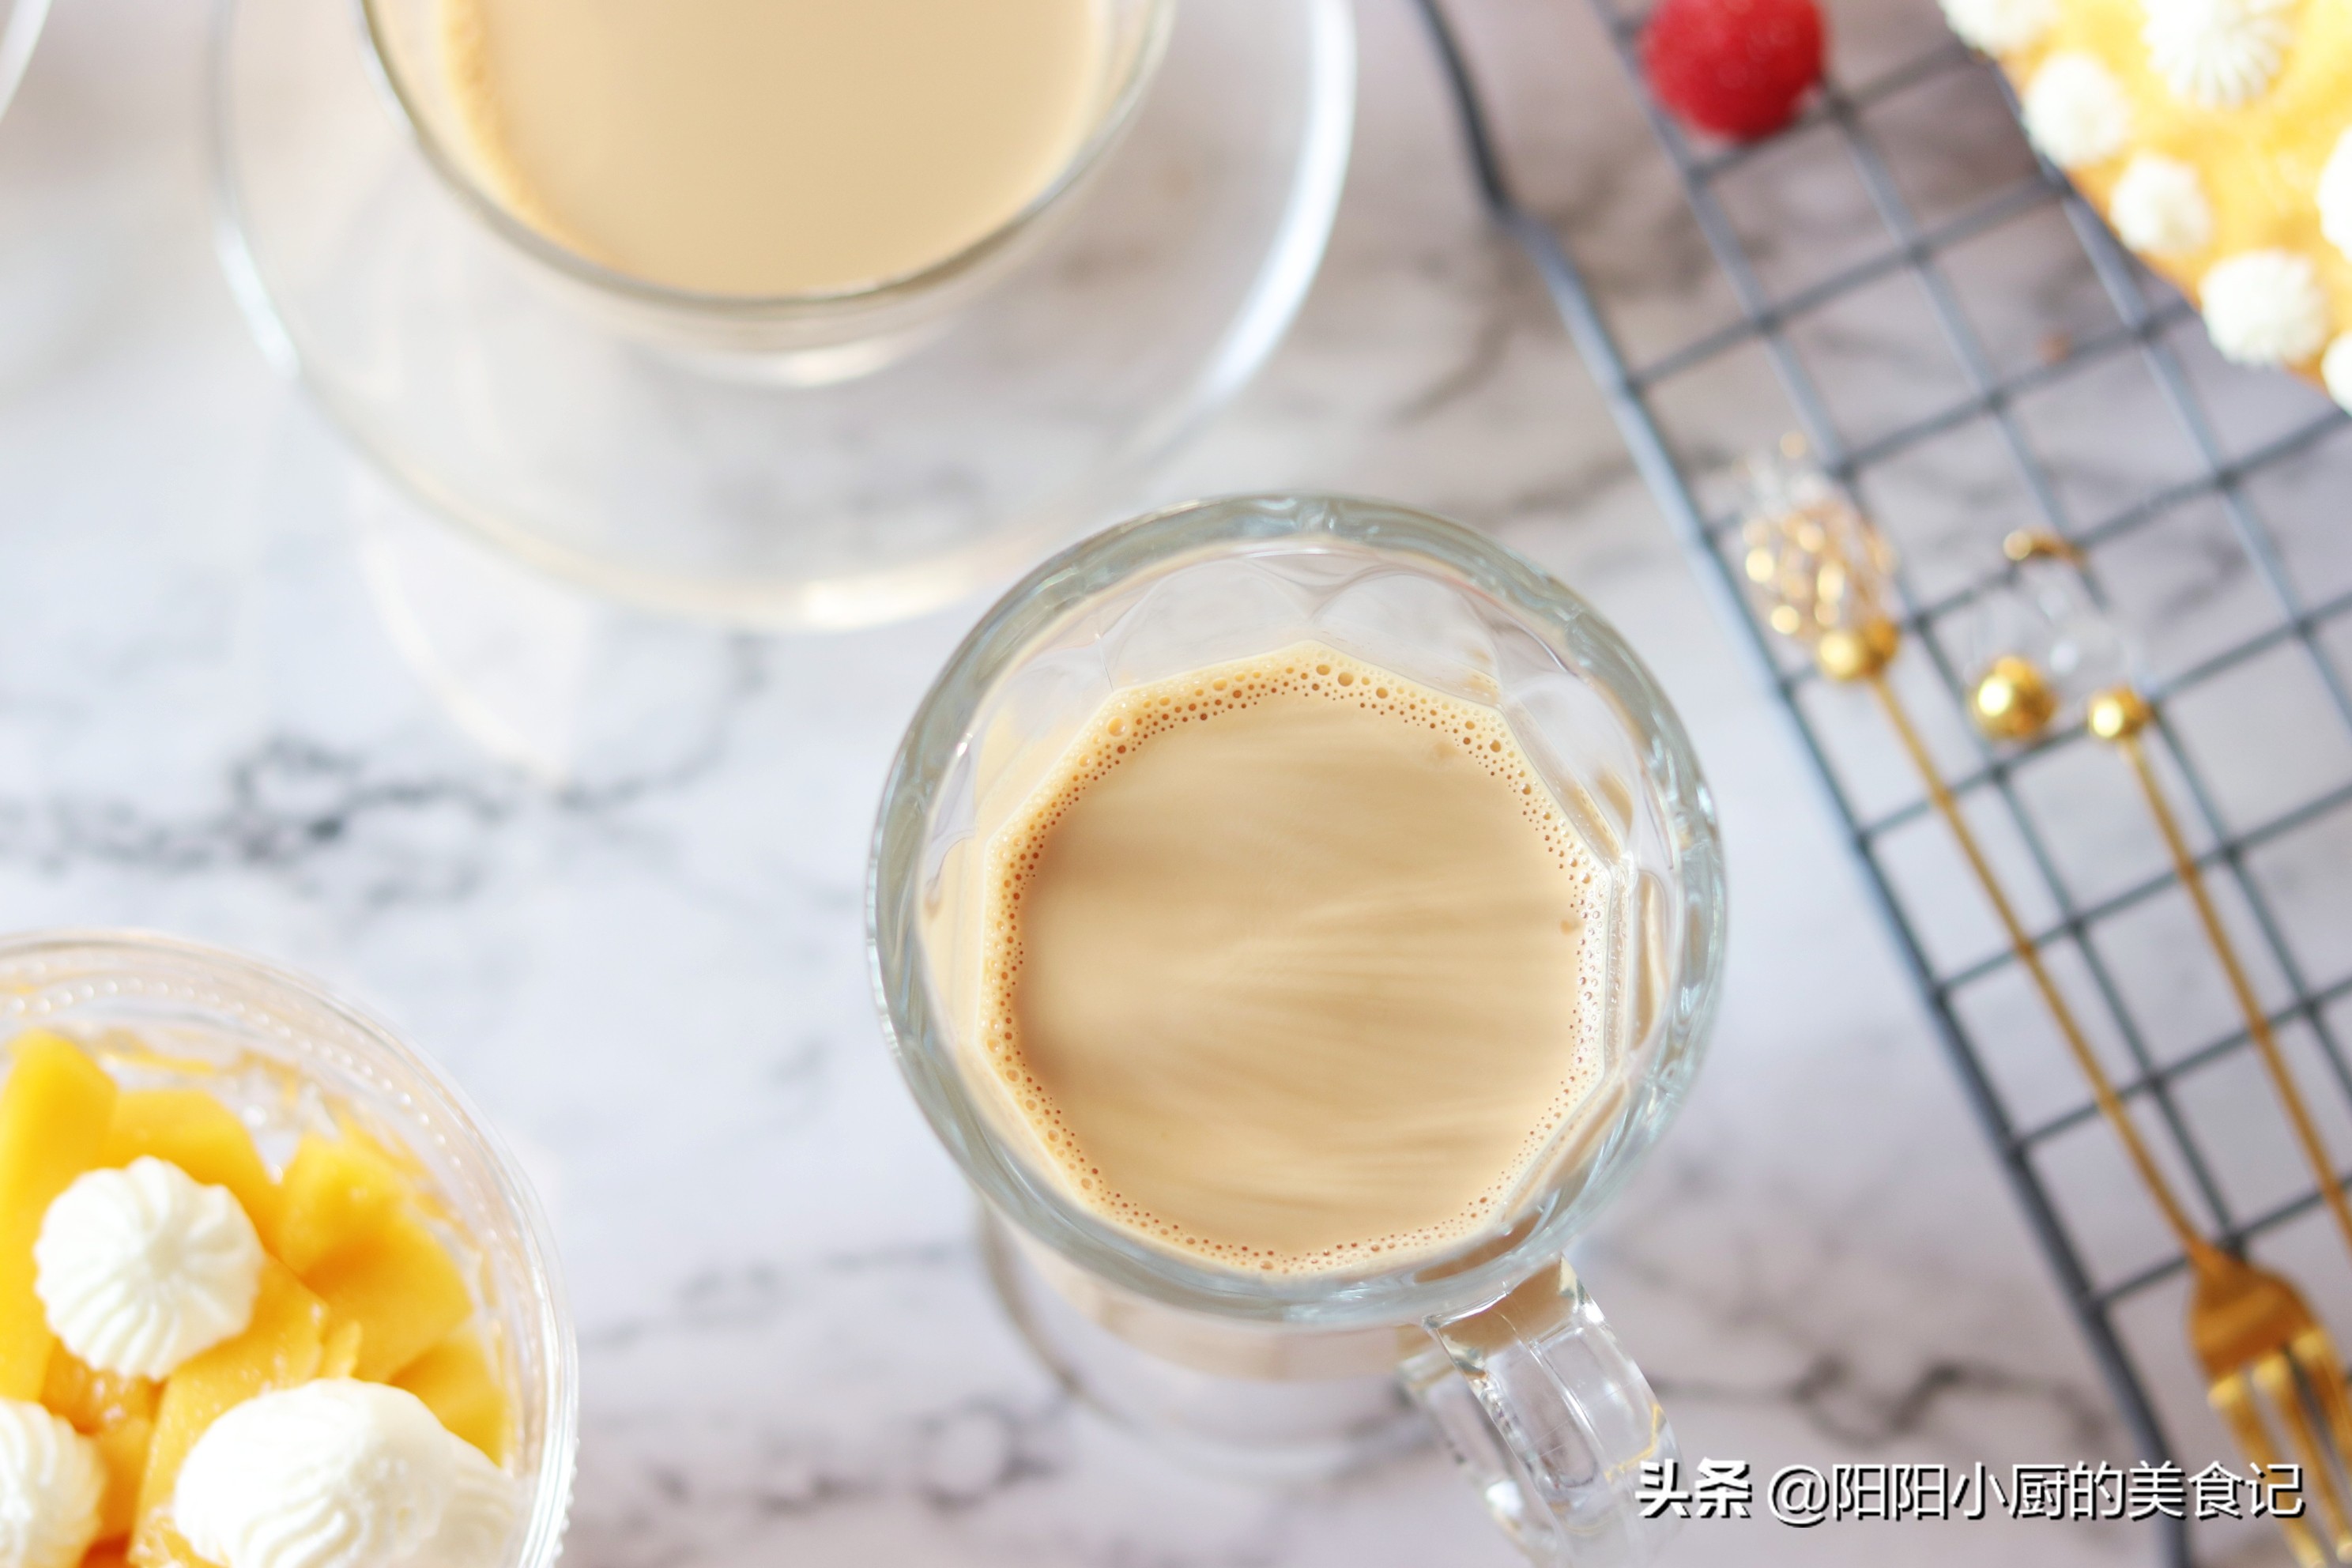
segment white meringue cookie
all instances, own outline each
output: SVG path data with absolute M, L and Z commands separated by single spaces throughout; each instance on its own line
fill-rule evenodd
M 2032 142 L 2053 163 L 2069 171 L 2103 162 L 2123 151 L 2130 133 L 2130 108 L 2119 82 L 2097 58 L 2084 52 L 2062 51 L 2049 56 L 2026 87 L 2022 99 L 2022 120 Z
M 90 1546 L 99 1531 L 106 1473 L 103 1460 L 95 1444 L 37 1404 L 0 1399 L 0 1568 L 74 1568 Z
M 1954 32 L 1968 45 L 1989 55 L 2004 55 L 2028 48 L 2042 39 L 2058 21 L 2058 0 L 1941 0 L 1943 14 Z
M 2210 109 L 2231 108 L 2267 92 L 2292 41 L 2291 0 L 2144 0 L 2143 40 L 2148 47 L 2150 65 L 2179 99 Z
M 2352 258 L 2352 129 L 2347 129 L 2339 138 L 2321 173 L 2315 193 L 2321 228 L 2326 238 L 2348 258 Z
M 449 1439 L 456 1458 L 455 1486 L 438 1529 L 415 1559 L 416 1568 L 497 1568 L 502 1563 L 520 1515 L 516 1483 L 478 1449 L 454 1436 Z
M 388 1568 L 414 1558 L 436 1539 L 459 1482 L 456 1442 L 421 1402 L 402 1389 L 348 1380 L 324 1380 L 254 1398 L 221 1415 L 194 1446 L 178 1478 L 173 1500 L 173 1522 L 196 1553 L 220 1568 Z
M 2119 237 L 2134 251 L 2147 255 L 2187 255 L 2205 249 L 2212 241 L 2213 217 L 2195 167 L 2161 154 L 2143 152 L 2131 158 L 2111 194 L 2108 216 Z
M 174 1164 L 142 1156 L 125 1169 L 92 1171 L 77 1179 L 48 1208 L 35 1245 L 36 1287 L 52 1331 L 75 1356 L 100 1372 L 161 1379 L 197 1354 L 245 1331 L 251 1320 L 265 1257 L 254 1226 L 234 1195 L 225 1188 L 200 1185 Z
M 2218 352 L 2233 363 L 2254 366 L 2289 366 L 2313 358 L 2327 344 L 2330 322 L 2328 302 L 2310 258 L 2284 249 L 2261 249 L 2234 254 L 2209 268 L 2199 285 L 2200 303 L 2208 331 Z
M 2352 411 L 2352 331 L 2336 337 L 2326 352 L 2321 362 L 2321 376 L 2326 390 L 2337 404 L 2348 411 Z

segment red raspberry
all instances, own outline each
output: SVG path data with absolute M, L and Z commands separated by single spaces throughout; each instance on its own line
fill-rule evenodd
M 1768 135 L 1790 122 L 1803 96 L 1820 80 L 1823 64 L 1824 24 L 1814 0 L 1660 0 L 1644 28 L 1641 46 L 1644 68 L 1657 97 L 1694 127 L 1726 137 L 1748 141 Z

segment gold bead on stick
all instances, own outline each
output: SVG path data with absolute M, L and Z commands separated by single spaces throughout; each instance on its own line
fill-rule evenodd
M 1999 740 L 2021 742 L 2036 739 L 2049 728 L 2060 710 L 2059 695 L 2049 679 L 2030 659 L 2015 655 L 2001 655 L 1978 678 L 1970 695 L 1970 710 L 1977 723 L 1990 736 Z

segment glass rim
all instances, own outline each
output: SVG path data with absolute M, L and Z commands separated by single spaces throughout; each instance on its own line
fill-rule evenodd
M 0 934 L 0 971 L 28 960 L 86 954 L 135 967 L 142 961 L 167 961 L 268 993 L 281 994 L 351 1029 L 366 1048 L 384 1055 L 415 1078 L 430 1098 L 424 1113 L 436 1123 L 458 1131 L 489 1173 L 495 1196 L 514 1226 L 534 1291 L 529 1314 L 547 1363 L 541 1387 L 521 1391 L 540 1415 L 539 1470 L 515 1562 L 526 1568 L 542 1568 L 558 1559 L 567 1526 L 576 1468 L 579 1426 L 578 1351 L 551 1225 L 532 1186 L 501 1137 L 438 1062 L 409 1044 L 370 1013 L 336 994 L 316 979 L 232 949 L 135 928 L 57 928 Z
M 1573 674 L 1599 687 L 1637 745 L 1645 785 L 1669 816 L 1668 845 L 1697 940 L 1683 943 L 1670 990 L 1696 981 L 1696 1002 L 1662 1016 L 1654 1052 L 1703 1040 L 1721 990 L 1725 900 L 1717 829 L 1694 750 L 1664 693 L 1620 634 L 1583 598 L 1527 558 L 1455 521 L 1391 502 L 1328 493 L 1286 492 L 1224 496 L 1186 502 L 1116 525 L 1054 555 L 1003 595 L 958 646 L 917 708 L 887 776 L 869 856 L 866 897 L 869 974 L 887 1045 L 928 1122 L 984 1201 L 1027 1234 L 1098 1279 L 1171 1306 L 1218 1316 L 1336 1330 L 1406 1323 L 1492 1303 L 1559 1255 L 1623 1170 L 1536 1210 L 1538 1223 L 1507 1246 L 1488 1231 L 1387 1272 L 1268 1275 L 1221 1268 L 1153 1247 L 1068 1200 L 1000 1141 L 977 1105 L 931 978 L 919 913 L 923 846 L 940 784 L 970 739 L 970 724 L 996 680 L 1027 651 L 1111 589 L 1202 561 L 1255 552 L 1320 553 L 1316 545 L 1385 554 L 1496 601 Z M 1593 1169 L 1607 1168 L 1641 1099 L 1630 1095 L 1601 1139 Z M 1661 1082 L 1670 1113 L 1682 1082 Z
M 8 0 L 0 5 L 0 115 L 4 115 L 13 100 L 44 29 L 51 6 L 50 0 Z
M 1142 0 L 1150 9 L 1142 43 L 1092 130 L 1052 180 L 1018 210 L 985 234 L 945 257 L 899 274 L 835 289 L 768 294 L 735 294 L 685 289 L 653 281 L 597 261 L 548 237 L 513 213 L 434 132 L 394 66 L 373 0 L 350 0 L 358 14 L 369 70 L 388 97 L 423 159 L 450 191 L 497 235 L 535 260 L 583 285 L 640 304 L 720 321 L 782 320 L 838 314 L 925 294 L 974 270 L 1009 245 L 1085 180 L 1118 142 L 1142 101 L 1165 47 L 1178 0 Z

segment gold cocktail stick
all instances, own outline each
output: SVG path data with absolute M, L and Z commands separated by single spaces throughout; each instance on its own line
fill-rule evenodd
M 2086 729 L 2124 756 L 2246 1025 L 2246 1029 L 2327 1206 L 2348 1247 L 2352 1247 L 2352 1205 L 2277 1041 L 2154 767 L 2143 735 L 2156 716 L 2143 695 L 2126 682 L 2093 692 L 2084 709 Z M 2063 704 L 2055 684 L 2030 658 L 2013 650 L 1999 653 L 1972 685 L 1969 708 L 1980 727 L 1995 739 L 2016 742 L 2034 741 L 2051 730 Z M 2057 561 L 2080 569 L 2084 561 L 2076 547 L 2053 534 L 2021 530 L 2004 540 L 2003 552 L 2011 562 Z
M 1746 571 L 1766 602 L 1769 625 L 1810 647 L 1818 666 L 1830 679 L 1868 685 L 1998 919 L 2014 956 L 2031 979 L 2095 1099 L 2183 1253 L 2194 1283 L 2188 1318 L 2189 1338 L 2207 1379 L 2209 1401 L 2251 1460 L 2267 1468 L 2280 1454 L 2261 1405 L 2284 1426 L 2315 1498 L 2327 1539 L 2305 1517 L 2278 1517 L 2281 1531 L 2301 1568 L 2352 1562 L 2352 1517 L 2336 1467 L 2352 1457 L 2352 1421 L 2337 1358 L 2324 1329 L 2288 1279 L 2224 1252 L 2206 1239 L 2174 1194 L 2038 950 L 1887 675 L 1901 643 L 1900 627 L 1885 603 L 1890 551 L 1857 509 L 1819 473 L 1762 464 L 1752 474 Z M 2054 689 L 2028 660 L 2003 669 L 2006 689 L 1971 692 L 1971 709 L 2006 739 L 2028 739 L 2057 712 Z M 2220 941 L 2221 930 L 2200 895 L 2210 934 Z M 2319 1439 L 2314 1414 L 2326 1428 L 2333 1453 Z M 2143 773 L 2155 804 L 2153 774 Z M 1791 460 L 1803 451 L 1783 443 Z M 2300 1100 L 2289 1100 L 2301 1126 Z
M 1883 647 L 1885 654 L 1851 665 L 1841 647 L 1835 667 L 1824 659 L 1822 669 L 1834 679 L 1857 680 L 1868 686 L 1929 794 L 1930 801 L 1956 841 L 2006 935 L 2011 952 L 2026 972 L 2092 1090 L 2097 1108 L 2114 1130 L 2182 1249 L 2192 1258 L 2215 1251 L 2196 1227 L 2155 1161 L 2026 927 L 2016 912 L 1961 808 L 1917 731 L 1885 671 L 1899 643 L 1899 634 L 1890 620 L 1883 633 L 1866 639 L 1873 650 Z
M 2086 724 L 2092 734 L 2112 745 L 2127 762 L 2170 857 L 2177 878 L 2188 894 L 2243 1017 L 2246 1028 L 2329 1209 L 2348 1247 L 2352 1247 L 2352 1210 L 2336 1171 L 2277 1042 L 2269 1017 L 2260 1003 L 2158 779 L 2142 735 L 2155 717 L 2146 700 L 2129 686 L 2119 686 L 2093 696 L 2086 710 Z
M 1746 528 L 1746 574 L 1768 602 L 1767 621 L 1779 632 L 1810 647 L 1817 665 L 1831 680 L 1868 686 L 2000 923 L 2011 951 L 2038 992 L 2097 1103 L 2181 1247 L 2191 1258 L 2222 1256 L 2203 1238 L 2160 1170 L 1995 872 L 1886 673 L 1901 646 L 1901 630 L 1887 604 L 1892 549 L 1849 500 L 1815 471 L 1780 464 L 1759 464 L 1750 470 L 1754 497 Z M 1783 442 L 1782 455 L 1792 461 L 1803 456 L 1801 439 Z

